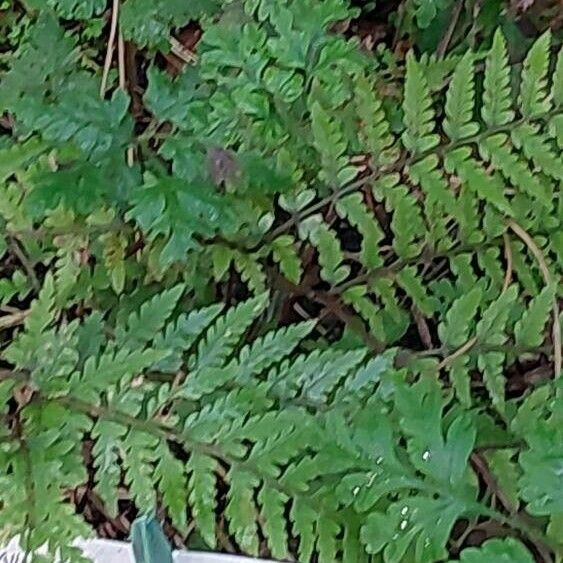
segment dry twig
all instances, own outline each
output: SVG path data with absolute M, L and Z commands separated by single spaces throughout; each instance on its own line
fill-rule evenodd
M 103 99 L 107 88 L 107 83 L 115 46 L 115 42 L 117 33 L 118 18 L 119 12 L 119 0 L 113 0 L 112 13 L 109 38 L 105 57 L 102 78 L 100 89 L 100 95 Z

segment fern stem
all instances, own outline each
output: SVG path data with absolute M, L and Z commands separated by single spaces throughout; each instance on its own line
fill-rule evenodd
M 475 345 L 477 341 L 477 337 L 473 337 L 464 344 L 454 352 L 442 360 L 438 365 L 436 369 L 439 371 L 445 367 L 449 365 L 458 358 L 462 356 L 466 353 Z
M 506 263 L 506 269 L 505 276 L 503 281 L 502 292 L 506 291 L 512 281 L 513 267 L 513 258 L 512 249 L 508 235 L 505 233 L 503 234 L 504 244 L 504 252 Z

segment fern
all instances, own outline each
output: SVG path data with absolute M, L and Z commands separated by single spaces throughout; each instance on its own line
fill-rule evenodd
M 262 525 L 273 554 L 283 557 L 289 549 L 284 507 L 292 505 L 293 532 L 302 538 L 301 554 L 308 555 L 316 544 L 320 559 L 329 560 L 341 549 L 384 553 L 388 561 L 401 561 L 410 550 L 417 561 L 434 561 L 444 556 L 446 541 L 457 518 L 491 511 L 478 503 L 475 487 L 467 477 L 470 467 L 468 459 L 475 444 L 476 432 L 472 416 L 450 408 L 436 381 L 428 378 L 409 385 L 397 378 L 391 363 L 382 357 L 366 362 L 365 350 L 313 352 L 291 361 L 284 360 L 313 327 L 309 322 L 273 332 L 242 348 L 235 360 L 228 360 L 245 330 L 262 308 L 265 299 L 258 297 L 231 310 L 205 329 L 216 309 L 202 315 L 204 335 L 190 364 L 194 370 L 183 385 L 197 389 L 200 369 L 206 368 L 206 378 L 224 374 L 205 393 L 207 406 L 197 407 L 204 395 L 193 392 L 186 403 L 180 394 L 171 397 L 173 408 L 159 423 L 142 411 L 136 397 L 151 391 L 151 380 L 138 382 L 133 389 L 124 384 L 129 373 L 143 373 L 154 359 L 146 350 L 140 364 L 128 359 L 112 368 L 100 368 L 99 375 L 87 375 L 94 358 L 87 359 L 80 389 L 71 385 L 78 372 L 68 371 L 66 392 L 52 392 L 50 381 L 37 379 L 37 370 L 25 357 L 7 356 L 22 370 L 29 369 L 41 395 L 41 409 L 68 408 L 70 420 L 80 421 L 72 432 L 93 432 L 99 493 L 110 502 L 111 487 L 118 487 L 117 465 L 124 465 L 126 485 L 138 505 L 149 510 L 155 503 L 157 488 L 176 526 L 185 527 L 188 508 L 209 545 L 215 545 L 217 464 L 227 464 L 228 503 L 225 512 L 235 538 L 247 553 L 258 553 L 257 526 Z M 117 326 L 122 332 L 132 328 L 151 311 L 153 331 L 167 333 L 166 320 L 180 301 L 179 287 L 150 299 Z M 479 339 L 489 339 L 506 323 L 509 303 L 516 298 L 513 288 L 486 310 L 475 329 Z M 20 338 L 24 339 L 34 332 L 49 337 L 49 296 L 46 308 L 40 301 Z M 469 316 L 466 307 L 476 308 L 480 294 L 474 290 L 448 317 L 452 325 Z M 185 466 L 169 451 L 168 440 L 179 442 L 191 453 Z M 359 527 L 354 530 L 335 508 L 339 504 L 355 513 Z M 300 405 L 303 400 L 325 405 L 325 410 L 315 413 Z M 465 340 L 466 330 L 448 336 L 453 345 Z M 366 395 L 366 404 L 358 403 L 362 390 L 374 386 L 377 391 Z M 530 450 L 521 460 L 524 475 L 528 475 Z M 112 339 L 123 338 L 117 330 L 101 348 L 112 349 Z M 341 481 L 336 489 L 326 486 L 336 474 Z M 105 375 L 122 365 L 119 377 Z M 532 494 L 523 480 L 524 499 Z M 108 406 L 100 406 L 103 394 L 109 398 Z M 140 338 L 135 345 L 150 345 L 150 341 Z M 339 532 L 346 528 L 345 547 Z M 440 526 L 433 526 L 439 513 Z
M 81 560 L 77 550 L 68 546 L 89 530 L 64 493 L 87 483 L 112 515 L 118 515 L 117 498 L 124 490 L 139 511 L 156 511 L 190 547 L 202 542 L 216 550 L 225 533 L 240 553 L 301 561 L 434 563 L 459 554 L 459 560 L 531 561 L 536 554 L 563 554 L 556 530 L 562 513 L 559 284 L 562 254 L 563 55 L 548 31 L 535 41 L 521 65 L 509 66 L 507 40 L 497 30 L 490 45 L 475 52 L 465 49 L 462 31 L 469 22 L 464 5 L 451 36 L 454 54 L 417 56 L 418 48 L 426 51 L 455 3 L 445 1 L 407 1 L 399 33 L 412 26 L 413 16 L 429 38 L 409 32 L 413 47 L 404 60 L 379 47 L 372 55 L 338 31 L 359 15 L 345 0 L 122 1 L 118 14 L 99 1 L 50 0 L 25 2 L 26 10 L 6 10 L 17 19 L 13 34 L 2 45 L 19 47 L 1 59 L 0 113 L 0 526 L 3 538 L 21 536 L 23 545 L 34 555 L 42 545 L 65 560 Z M 508 535 L 519 539 L 488 539 L 480 547 L 463 548 L 473 522 L 499 523 Z M 186 56 L 181 41 L 190 41 L 195 18 L 203 29 L 196 56 Z M 482 38 L 485 46 L 493 32 L 477 12 L 468 34 Z M 84 464 L 81 443 L 92 440 L 92 463 Z M 114 47 L 100 37 L 118 24 Z M 100 67 L 108 47 L 110 69 Z

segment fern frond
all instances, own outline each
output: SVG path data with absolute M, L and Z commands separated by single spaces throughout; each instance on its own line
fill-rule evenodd
M 290 281 L 297 284 L 300 280 L 302 275 L 302 267 L 300 259 L 295 248 L 295 241 L 290 235 L 282 235 L 274 240 L 272 243 L 272 252 L 274 260 L 279 264 L 280 270 L 285 277 Z
M 151 433 L 146 433 L 131 429 L 125 437 L 123 443 L 124 453 L 125 482 L 133 499 L 138 507 L 144 512 L 150 511 L 156 504 L 156 491 L 154 487 L 154 466 L 157 460 L 157 455 L 159 439 Z
M 483 104 L 481 112 L 482 117 L 486 125 L 492 128 L 493 127 L 504 125 L 512 121 L 514 113 L 511 107 L 510 67 L 508 63 L 508 56 L 506 46 L 506 42 L 500 30 L 497 30 L 494 36 L 492 46 L 486 60 L 486 66 L 484 80 Z
M 520 110 L 524 117 L 531 117 L 539 114 L 546 113 L 550 110 L 551 104 L 548 87 L 548 70 L 550 55 L 551 34 L 548 29 L 540 38 L 536 40 L 526 56 L 523 67 L 519 97 Z
M 478 125 L 473 120 L 473 116 L 475 100 L 474 67 L 471 53 L 467 52 L 456 67 L 447 92 L 445 110 L 446 116 L 444 122 L 444 130 L 450 139 L 454 141 L 475 135 L 478 130 Z
M 360 135 L 375 165 L 387 165 L 393 163 L 397 156 L 393 148 L 395 140 L 390 131 L 390 127 L 385 115 L 382 102 L 375 92 L 375 86 L 364 74 L 358 74 L 355 79 L 354 100 L 358 117 L 361 121 L 360 126 Z
M 347 145 L 341 131 L 339 130 L 337 121 L 331 119 L 329 115 L 318 102 L 314 102 L 311 108 L 312 129 L 315 147 L 320 152 L 322 169 L 319 173 L 319 178 L 330 186 L 334 188 L 344 185 L 355 177 L 357 173 L 355 167 L 349 165 L 347 154 Z
M 215 304 L 198 310 L 192 311 L 188 314 L 180 314 L 176 320 L 170 321 L 165 325 L 162 331 L 154 335 L 153 344 L 153 348 L 157 350 L 161 350 L 166 353 L 166 357 L 155 364 L 154 368 L 172 372 L 176 371 L 182 364 L 182 352 L 188 351 L 209 325 L 215 320 L 222 310 L 221 304 Z
M 477 313 L 481 297 L 481 292 L 478 288 L 474 288 L 473 290 L 454 301 L 444 320 L 438 327 L 438 333 L 442 342 L 450 347 L 452 351 L 461 347 L 467 342 L 472 331 L 472 321 Z M 466 404 L 470 403 L 470 394 L 469 381 L 467 369 L 468 357 L 462 356 L 450 365 L 450 376 L 456 392 L 462 402 Z
M 446 166 L 457 174 L 472 192 L 476 193 L 480 198 L 492 204 L 500 211 L 510 216 L 513 212 L 509 202 L 504 194 L 505 190 L 505 185 L 501 178 L 496 174 L 488 174 L 471 156 L 471 152 L 468 147 L 465 147 L 449 152 L 446 158 Z
M 267 302 L 267 294 L 262 294 L 239 305 L 220 317 L 208 330 L 204 338 L 199 344 L 196 357 L 193 361 L 193 367 L 198 370 L 221 366 L 236 345 L 243 334 L 265 307 Z
M 258 514 L 253 499 L 253 490 L 258 484 L 253 476 L 243 471 L 239 470 L 231 469 L 228 475 L 229 490 L 228 493 L 228 502 L 225 511 L 229 524 L 233 530 L 233 535 L 241 547 L 246 552 L 254 556 L 258 556 L 257 520 Z
M 188 474 L 188 487 L 189 491 L 188 502 L 197 527 L 206 543 L 213 548 L 216 544 L 215 524 L 216 492 L 216 479 L 215 472 L 217 469 L 217 461 L 213 458 L 201 453 L 193 452 L 190 457 L 186 466 L 186 470 Z
M 117 341 L 122 345 L 136 346 L 144 344 L 151 341 L 158 332 L 160 332 L 171 315 L 185 289 L 182 285 L 177 286 L 162 292 L 143 304 L 139 310 L 130 314 L 124 326 L 120 326 L 116 334 Z
M 307 239 L 317 248 L 319 255 L 319 263 L 321 267 L 321 277 L 327 282 L 335 285 L 343 281 L 349 275 L 349 267 L 343 264 L 344 257 L 341 250 L 339 242 L 335 234 L 325 224 L 321 216 L 312 216 L 300 224 L 300 233 L 301 237 Z
M 517 149 L 521 150 L 526 158 L 533 163 L 536 169 L 550 176 L 557 181 L 563 181 L 563 164 L 558 156 L 554 153 L 549 139 L 539 131 L 539 127 L 528 124 L 523 124 L 512 131 L 511 138 L 514 145 Z
M 313 329 L 315 325 L 315 321 L 308 321 L 267 333 L 266 335 L 254 341 L 252 345 L 248 345 L 242 348 L 233 367 L 240 375 L 243 379 L 247 379 L 253 374 L 259 373 L 267 369 L 274 363 L 278 363 L 293 352 L 298 345 Z
M 290 516 L 293 526 L 293 532 L 299 539 L 299 554 L 301 559 L 305 561 L 310 560 L 314 550 L 315 544 L 317 515 L 313 509 L 305 502 L 298 498 L 292 504 Z
M 281 560 L 286 558 L 287 554 L 288 539 L 287 535 L 285 517 L 285 505 L 288 499 L 283 493 L 263 486 L 258 495 L 258 499 L 261 509 L 261 515 L 265 521 L 262 526 L 267 539 L 273 557 Z
M 517 287 L 513 285 L 503 292 L 497 300 L 493 301 L 483 313 L 481 318 L 476 327 L 476 336 L 479 341 L 494 345 L 503 345 L 507 339 L 506 330 L 511 308 L 517 296 Z M 505 408 L 505 380 L 503 372 L 503 366 L 505 358 L 505 353 L 496 351 L 478 355 L 478 368 L 483 372 L 484 381 L 493 403 L 502 413 Z
M 426 79 L 419 64 L 411 51 L 407 56 L 405 86 L 405 94 L 403 103 L 404 119 L 406 129 L 402 136 L 403 143 L 408 150 L 416 154 L 432 149 L 439 143 L 439 138 L 435 131 L 435 115 L 432 106 L 432 101 Z
M 420 185 L 426 196 L 425 205 L 428 215 L 434 219 L 442 217 L 444 209 L 450 211 L 455 209 L 455 198 L 452 190 L 443 172 L 440 167 L 440 162 L 436 155 L 431 155 L 417 162 L 410 167 L 408 171 L 410 177 L 413 182 Z
M 540 346 L 544 338 L 543 334 L 545 326 L 548 321 L 553 301 L 555 294 L 553 286 L 546 286 L 530 303 L 528 308 L 517 322 L 514 330 L 516 345 L 526 346 L 531 348 Z
M 501 539 L 495 538 L 486 541 L 480 548 L 473 547 L 464 549 L 461 554 L 459 561 L 462 563 L 478 563 L 484 560 L 495 560 L 502 558 L 513 563 L 533 563 L 533 557 L 525 547 L 519 542 L 512 538 Z M 449 563 L 455 563 L 451 559 Z
M 480 149 L 482 154 L 485 159 L 490 161 L 494 168 L 500 171 L 506 179 L 510 181 L 516 189 L 521 189 L 531 197 L 543 205 L 549 208 L 552 206 L 552 197 L 547 188 L 536 175 L 531 173 L 526 163 L 522 161 L 516 153 L 512 151 L 507 142 L 509 138 L 504 134 L 498 134 L 489 137 L 480 144 Z
M 349 221 L 352 225 L 356 227 L 362 236 L 361 261 L 367 268 L 376 268 L 382 265 L 382 260 L 377 251 L 379 242 L 383 239 L 384 235 L 373 214 L 369 212 L 364 203 L 360 194 L 352 194 L 340 199 L 336 205 L 336 210 L 339 215 Z

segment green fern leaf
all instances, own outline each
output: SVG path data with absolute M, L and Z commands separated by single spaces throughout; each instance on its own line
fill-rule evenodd
M 502 487 L 503 493 L 513 506 L 517 508 L 519 504 L 519 499 L 518 482 L 520 475 L 520 471 L 514 459 L 514 450 L 497 450 L 489 452 L 486 456 L 487 462 L 500 487 Z
M 520 109 L 523 116 L 528 118 L 542 113 L 547 113 L 550 109 L 551 103 L 551 99 L 549 95 L 547 79 L 550 56 L 551 33 L 548 29 L 539 39 L 537 39 L 529 51 L 524 63 L 521 78 L 521 84 L 519 98 Z
M 172 522 L 180 529 L 185 529 L 186 525 L 186 477 L 184 469 L 184 464 L 174 456 L 164 442 L 161 442 L 156 449 L 155 455 L 158 462 L 155 468 L 154 477 L 162 496 L 163 501 L 167 509 Z
M 360 535 L 361 533 L 361 528 L 357 522 L 347 521 L 345 526 L 344 535 L 342 542 L 342 556 L 344 561 L 353 561 L 359 563 L 366 563 L 369 561 L 369 557 L 366 553 L 361 541 Z M 358 522 L 362 522 L 363 520 L 358 519 Z
M 317 548 L 319 555 L 319 563 L 332 563 L 337 560 L 337 554 L 338 548 L 337 537 L 340 532 L 340 527 L 333 521 L 321 513 L 318 518 L 317 523 L 317 531 L 318 537 L 317 544 Z
M 7 178 L 23 169 L 32 161 L 43 153 L 48 146 L 46 143 L 33 137 L 23 143 L 19 143 L 0 150 L 0 182 L 4 182 Z
M 481 112 L 482 117 L 486 125 L 492 128 L 507 124 L 512 121 L 514 114 L 511 108 L 511 102 L 510 69 L 505 39 L 500 30 L 497 30 L 494 36 L 492 46 L 486 60 L 486 65 L 484 81 L 483 106 Z
M 156 449 L 160 440 L 152 434 L 141 432 L 131 429 L 126 436 L 123 443 L 125 450 L 125 454 L 123 462 L 125 469 L 125 482 L 133 499 L 141 511 L 146 512 L 150 512 L 156 506 L 156 492 L 154 486 L 154 472 L 153 465 L 156 460 Z
M 127 246 L 127 241 L 125 237 L 113 233 L 109 233 L 101 239 L 104 245 L 104 265 L 108 271 L 112 286 L 117 295 L 122 293 L 124 289 L 126 279 L 125 254 Z
M 215 0 L 194 0 L 188 4 L 180 0 L 126 0 L 122 6 L 120 22 L 124 37 L 134 41 L 141 47 L 157 47 L 163 49 L 169 49 L 170 28 L 175 27 L 183 27 L 191 20 L 197 20 L 203 16 L 210 15 L 216 12 L 220 4 Z
M 563 181 L 563 164 L 560 157 L 553 152 L 550 140 L 544 135 L 540 131 L 538 126 L 528 124 L 524 124 L 511 131 L 511 138 L 516 149 L 521 149 L 526 158 L 532 161 L 537 170 L 541 170 L 546 174 L 551 176 L 557 181 Z
M 503 134 L 496 134 L 485 139 L 479 146 L 480 152 L 485 159 L 490 161 L 494 168 L 498 170 L 518 189 L 522 190 L 547 208 L 551 208 L 552 204 L 552 198 L 547 188 L 536 175 L 530 172 L 527 163 L 523 162 L 511 148 L 509 144 L 507 135 Z
M 385 514 L 374 512 L 368 516 L 366 525 L 362 531 L 369 551 L 373 553 L 379 553 L 385 545 L 383 552 L 384 560 L 389 563 L 399 563 L 404 562 L 412 543 L 414 543 L 414 556 L 413 561 L 437 561 L 443 558 L 447 553 L 444 547 L 456 521 L 462 513 L 464 508 L 462 504 L 450 504 L 442 499 L 421 498 L 415 497 L 406 499 L 402 502 L 392 504 Z
M 348 288 L 342 293 L 342 297 L 345 303 L 350 306 L 367 322 L 371 332 L 379 341 L 386 341 L 386 333 L 381 312 L 381 308 L 368 296 L 368 287 L 364 285 L 356 285 L 356 286 Z
M 476 134 L 478 130 L 478 124 L 472 121 L 475 101 L 475 92 L 473 59 L 471 53 L 467 52 L 458 64 L 453 75 L 447 92 L 445 109 L 446 115 L 444 122 L 444 130 L 448 136 L 453 142 Z
M 188 502 L 197 527 L 203 538 L 209 547 L 214 548 L 216 544 L 215 524 L 216 496 L 216 479 L 215 472 L 217 468 L 217 464 L 216 460 L 204 454 L 196 452 L 192 452 L 188 461 L 186 468 L 188 475 Z
M 513 212 L 510 204 L 504 194 L 505 186 L 501 178 L 496 174 L 489 174 L 471 157 L 471 150 L 467 147 L 463 147 L 448 153 L 446 157 L 446 168 L 456 173 L 467 187 L 480 198 L 492 204 L 501 212 L 510 216 Z
M 113 422 L 102 420 L 98 420 L 94 426 L 92 432 L 92 436 L 95 441 L 92 452 L 94 459 L 94 466 L 96 470 L 96 482 L 95 489 L 97 493 L 104 502 L 105 507 L 113 515 L 117 515 L 118 511 L 116 490 L 118 489 L 121 479 L 121 471 L 118 462 L 119 448 L 124 437 L 127 431 L 126 427 Z
M 479 265 L 486 274 L 489 281 L 489 285 L 487 288 L 486 298 L 494 298 L 499 292 L 504 282 L 504 278 L 505 274 L 500 259 L 500 250 L 497 248 L 489 248 L 484 251 L 477 254 L 477 257 Z
M 298 284 L 302 275 L 302 264 L 295 248 L 295 240 L 289 235 L 283 235 L 272 241 L 272 252 L 275 262 L 279 264 L 280 269 L 282 273 L 287 279 L 293 283 Z
M 512 538 L 498 539 L 500 538 L 488 539 L 481 547 L 472 547 L 464 549 L 461 554 L 459 561 L 462 563 L 480 563 L 484 561 L 493 561 L 496 563 L 533 563 L 534 559 L 528 550 L 518 541 Z M 451 559 L 448 563 L 455 563 Z
M 147 173 L 144 184 L 135 191 L 131 199 L 131 206 L 126 215 L 126 220 L 134 220 L 141 228 L 149 240 L 154 241 L 160 238 L 166 241 L 160 256 L 160 263 L 165 266 L 185 259 L 187 251 L 198 247 L 196 236 L 211 237 L 219 231 L 230 231 L 235 224 L 235 217 L 226 197 L 218 194 L 209 181 L 197 178 L 188 183 L 178 176 L 167 176 L 157 177 Z
M 204 338 L 199 345 L 196 358 L 192 362 L 196 370 L 213 367 L 218 367 L 222 365 L 243 334 L 265 307 L 267 302 L 267 294 L 263 294 L 244 302 L 232 309 L 218 319 L 208 330 Z
M 455 208 L 455 198 L 446 178 L 440 168 L 440 162 L 436 155 L 431 155 L 410 166 L 408 170 L 409 175 L 413 182 L 420 185 L 426 195 L 425 205 L 428 215 L 433 218 L 442 217 L 444 209 L 451 210 Z
M 419 205 L 415 196 L 404 186 L 399 184 L 394 186 L 391 190 L 386 193 L 388 207 L 393 210 L 393 214 L 391 226 L 394 236 L 393 245 L 395 250 L 400 257 L 407 258 L 411 258 L 419 254 L 426 230 Z
M 392 363 L 392 357 L 386 354 L 371 359 L 367 364 L 361 367 L 353 374 L 345 379 L 341 396 L 349 393 L 357 395 L 367 388 L 376 384 L 380 379 L 383 373 L 391 367 Z
M 267 538 L 270 549 L 273 557 L 277 559 L 282 560 L 287 557 L 288 541 L 285 518 L 285 505 L 288 499 L 283 493 L 263 486 L 258 495 L 258 501 L 261 506 L 261 514 L 264 520 L 262 527 Z
M 133 350 L 126 348 L 118 349 L 110 347 L 98 357 L 92 356 L 87 359 L 81 374 L 76 374 L 70 385 L 71 390 L 75 391 L 85 398 L 93 399 L 99 393 L 116 384 L 126 385 L 134 376 L 138 375 L 165 357 L 168 352 L 159 350 L 138 348 Z
M 520 346 L 526 346 L 531 348 L 540 346 L 544 339 L 544 332 L 545 326 L 548 321 L 555 293 L 555 286 L 547 286 L 533 299 L 532 299 L 528 308 L 517 322 L 515 326 L 514 332 L 516 344 Z
M 248 286 L 251 291 L 255 294 L 262 294 L 266 289 L 266 275 L 262 267 L 255 257 L 243 252 L 235 251 L 233 253 L 233 263 L 235 268 L 241 276 L 241 278 Z
M 149 342 L 162 330 L 172 313 L 185 289 L 183 285 L 179 285 L 170 289 L 164 291 L 156 295 L 148 301 L 142 304 L 138 311 L 132 312 L 127 319 L 125 326 L 120 326 L 116 333 L 117 342 L 121 345 L 137 346 Z
M 279 362 L 294 351 L 298 345 L 313 329 L 316 323 L 313 321 L 308 321 L 286 327 L 275 331 L 271 331 L 261 338 L 257 339 L 250 345 L 243 347 L 240 352 L 234 368 L 240 373 L 243 379 L 247 380 L 250 375 L 259 373 L 270 367 L 274 363 Z
M 319 103 L 315 102 L 311 108 L 311 120 L 314 143 L 321 157 L 321 162 L 322 168 L 319 174 L 319 178 L 330 186 L 334 188 L 344 185 L 354 179 L 357 173 L 356 168 L 348 164 L 349 160 L 346 154 L 347 150 L 347 144 L 339 128 L 336 120 L 332 119 L 329 113 L 323 109 Z
M 69 19 L 88 19 L 95 15 L 99 15 L 106 7 L 106 0 L 48 0 L 48 4 L 62 17 Z
M 173 372 L 177 371 L 180 367 L 182 363 L 182 353 L 190 349 L 194 343 L 217 317 L 223 309 L 222 304 L 216 304 L 198 310 L 192 311 L 188 314 L 182 314 L 176 319 L 167 323 L 162 331 L 156 334 L 153 340 L 153 348 L 157 350 L 161 350 L 166 352 L 166 357 L 155 364 L 154 368 L 164 371 Z
M 339 215 L 349 221 L 351 225 L 356 226 L 362 237 L 361 255 L 360 260 L 367 268 L 376 268 L 382 266 L 383 261 L 378 252 L 378 246 L 384 235 L 374 215 L 368 211 L 360 194 L 357 193 L 346 196 L 338 201 L 336 205 L 336 210 Z
M 517 287 L 513 285 L 507 289 L 504 293 L 485 310 L 476 328 L 476 335 L 479 341 L 498 346 L 505 344 L 507 337 L 505 332 L 511 309 L 517 297 Z M 483 373 L 485 385 L 491 396 L 493 404 L 503 413 L 505 405 L 505 380 L 503 372 L 503 366 L 505 358 L 505 352 L 491 352 L 478 355 L 478 367 Z
M 396 156 L 392 150 L 395 140 L 390 131 L 390 126 L 385 114 L 382 101 L 376 94 L 376 87 L 364 74 L 358 74 L 355 79 L 355 93 L 354 100 L 358 117 L 361 121 L 360 126 L 360 135 L 374 163 L 380 165 L 390 164 L 396 160 Z
M 299 539 L 299 556 L 302 561 L 309 561 L 314 551 L 316 530 L 317 514 L 310 506 L 298 496 L 293 502 L 290 514 L 290 518 L 293 524 L 293 532 Z
M 430 317 L 432 316 L 435 310 L 435 306 L 427 292 L 421 280 L 415 267 L 406 267 L 401 270 L 397 276 L 397 282 L 406 292 L 411 298 L 416 306 L 425 316 Z
M 344 257 L 341 250 L 339 242 L 336 236 L 327 226 L 320 215 L 315 215 L 300 223 L 300 237 L 307 239 L 315 246 L 319 254 L 319 263 L 321 267 L 321 277 L 326 281 L 334 285 L 341 283 L 349 276 L 349 267 L 342 264 Z
M 429 89 L 422 69 L 411 51 L 407 56 L 405 86 L 404 99 L 403 104 L 405 131 L 402 135 L 402 140 L 408 151 L 415 153 L 424 152 L 434 148 L 439 143 L 439 137 L 435 132 L 435 117 Z
M 30 312 L 25 318 L 24 324 L 25 330 L 30 336 L 38 336 L 50 326 L 55 319 L 56 311 L 55 305 L 56 303 L 56 289 L 52 275 L 47 275 L 37 298 L 31 305 Z
M 453 350 L 462 346 L 469 338 L 472 328 L 472 322 L 477 313 L 482 296 L 482 291 L 478 288 L 474 287 L 471 291 L 454 301 L 442 322 L 438 325 L 438 333 L 441 341 Z M 466 405 L 470 404 L 470 381 L 467 367 L 468 361 L 467 356 L 462 356 L 449 365 L 449 374 L 457 396 Z
M 452 305 L 446 314 L 443 322 L 438 326 L 438 331 L 441 341 L 454 348 L 460 347 L 467 340 L 471 330 L 471 323 L 477 313 L 481 298 L 481 289 L 475 288 L 456 300 Z
M 334 357 L 332 363 L 324 365 L 322 370 L 317 370 L 312 373 L 310 373 L 306 380 L 303 373 L 300 378 L 303 382 L 302 396 L 315 400 L 325 399 L 327 395 L 342 379 L 348 373 L 364 359 L 365 355 L 365 350 L 360 350 L 356 351 L 350 351 Z
M 227 494 L 228 500 L 227 506 L 225 511 L 230 527 L 232 527 L 234 537 L 244 551 L 256 557 L 258 554 L 259 547 L 257 533 L 257 515 L 256 508 L 254 504 L 252 491 L 257 484 L 256 479 L 248 473 L 238 470 L 230 469 L 228 476 L 229 490 Z

